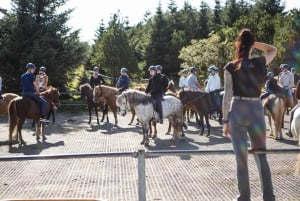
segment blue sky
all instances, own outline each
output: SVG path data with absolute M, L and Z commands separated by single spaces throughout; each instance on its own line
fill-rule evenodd
M 65 7 L 66 8 L 74 8 L 74 10 L 69 21 L 68 25 L 76 29 L 81 29 L 81 33 L 80 36 L 82 40 L 87 42 L 92 43 L 94 38 L 95 32 L 98 28 L 102 18 L 105 24 L 109 21 L 111 16 L 119 10 L 120 10 L 120 14 L 123 18 L 127 17 L 131 25 L 135 24 L 143 20 L 144 15 L 148 10 L 154 15 L 159 2 L 161 2 L 163 10 L 166 10 L 170 0 L 110 0 L 106 1 L 102 0 L 69 0 Z M 199 8 L 202 0 L 175 0 L 176 3 L 179 9 L 183 7 L 184 2 L 187 1 L 195 8 Z M 287 10 L 289 10 L 292 8 L 300 8 L 300 0 L 284 0 Z M 1 0 L 0 7 L 10 9 L 10 4 L 11 0 Z M 210 7 L 213 9 L 215 0 L 206 0 Z M 225 0 L 220 0 L 222 6 L 224 4 Z

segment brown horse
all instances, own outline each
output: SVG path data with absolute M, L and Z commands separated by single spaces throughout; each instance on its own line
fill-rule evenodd
M 0 116 L 3 115 L 7 114 L 8 112 L 8 106 L 11 100 L 17 97 L 20 97 L 16 94 L 12 93 L 6 93 L 2 94 L 2 99 L 0 99 Z
M 93 89 L 88 82 L 84 84 L 80 85 L 79 88 L 81 94 L 81 98 L 85 100 L 88 108 L 89 114 L 89 119 L 88 124 L 91 124 L 91 118 L 92 108 L 94 108 L 97 119 L 97 124 L 99 124 L 98 111 L 98 107 L 101 108 L 102 108 L 102 113 L 103 111 L 101 122 L 103 122 L 106 115 L 107 121 L 108 122 L 109 122 L 108 115 L 108 105 L 103 103 L 101 100 L 99 103 L 95 103 L 93 100 Z
M 284 98 L 282 95 L 278 94 L 271 94 L 266 98 L 262 100 L 262 101 L 264 108 L 264 112 L 267 117 L 268 117 L 270 129 L 271 131 L 270 136 L 274 137 L 273 131 L 272 120 L 273 120 L 275 128 L 275 139 L 277 140 L 281 140 L 283 139 L 282 134 L 282 126 L 284 118 L 285 107 L 285 103 Z
M 9 123 L 9 144 L 11 145 L 13 142 L 13 134 L 16 128 L 17 130 L 16 134 L 16 140 L 22 145 L 26 144 L 22 137 L 21 129 L 24 122 L 26 118 L 35 120 L 35 131 L 37 142 L 40 138 L 40 133 L 42 133 L 42 137 L 44 142 L 46 140 L 45 131 L 45 123 L 40 124 L 40 105 L 34 99 L 27 97 L 17 97 L 12 100 L 8 105 Z M 59 90 L 54 87 L 50 87 L 45 91 L 41 93 L 47 102 L 46 113 L 49 113 L 51 107 L 54 105 L 57 107 L 59 106 Z

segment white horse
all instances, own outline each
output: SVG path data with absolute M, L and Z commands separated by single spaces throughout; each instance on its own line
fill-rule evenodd
M 143 139 L 141 143 L 148 147 L 149 144 L 149 138 L 148 134 L 149 128 L 149 120 L 158 120 L 158 114 L 154 108 L 154 101 L 151 96 L 146 95 L 145 93 L 137 90 L 130 89 L 117 96 L 116 103 L 120 110 L 119 115 L 125 116 L 129 107 L 133 107 L 140 122 L 142 126 L 143 132 Z M 163 97 L 162 106 L 162 110 L 163 118 L 168 118 L 170 122 L 174 129 L 172 140 L 175 140 L 181 132 L 184 136 L 182 128 L 184 126 L 183 121 L 183 106 L 180 100 L 173 96 L 167 95 Z
M 293 118 L 293 119 L 291 123 L 291 131 L 295 139 L 296 138 L 298 141 L 298 146 L 300 146 L 300 107 L 299 107 L 294 111 Z

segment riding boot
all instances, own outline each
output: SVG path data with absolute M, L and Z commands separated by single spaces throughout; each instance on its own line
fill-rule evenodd
M 45 123 L 49 123 L 49 119 L 48 121 L 45 117 L 45 115 L 42 115 L 40 119 L 40 122 Z

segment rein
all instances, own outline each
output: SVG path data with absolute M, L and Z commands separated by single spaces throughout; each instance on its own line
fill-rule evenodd
M 202 94 L 202 95 L 193 99 L 187 103 L 183 105 L 185 106 L 191 103 L 195 102 L 206 95 L 207 94 Z

